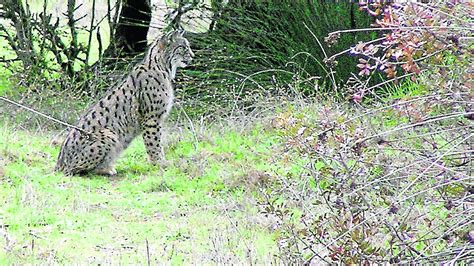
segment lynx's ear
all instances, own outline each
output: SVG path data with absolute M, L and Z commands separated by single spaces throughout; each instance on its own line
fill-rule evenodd
M 180 30 L 176 30 L 172 32 L 171 36 L 171 40 L 174 41 L 178 39 L 178 38 L 182 38 L 184 34 L 184 30 L 182 29 L 178 29 Z
M 159 41 L 159 45 L 160 49 L 162 49 L 171 43 L 175 41 L 179 38 L 182 38 L 184 33 L 184 30 L 174 30 L 176 31 L 171 31 L 165 34 L 161 37 Z

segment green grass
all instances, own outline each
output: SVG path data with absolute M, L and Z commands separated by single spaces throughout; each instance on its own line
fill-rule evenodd
M 208 130 L 208 137 L 197 141 L 187 133 L 180 142 L 170 143 L 166 154 L 170 165 L 164 168 L 147 164 L 143 141 L 138 137 L 117 162 L 118 175 L 110 178 L 95 175 L 67 177 L 52 171 L 60 147 L 51 145 L 51 135 L 15 130 L 5 122 L 0 128 L 1 135 L 0 140 L 0 227 L 6 237 L 0 238 L 0 264 L 89 263 L 122 263 L 145 264 L 147 244 L 152 261 L 170 261 L 177 264 L 193 262 L 209 263 L 218 261 L 258 263 L 271 260 L 276 251 L 274 236 L 263 224 L 263 217 L 252 203 L 252 189 L 246 186 L 246 174 L 256 170 L 268 169 L 273 147 L 279 139 L 268 132 L 263 132 L 259 127 L 242 133 L 232 130 L 216 131 Z
M 0 96 L 3 96 L 7 94 L 11 89 L 10 83 L 8 79 L 8 76 L 2 71 L 0 75 Z M 0 67 L 0 70 L 2 70 L 4 69 Z
M 434 240 L 459 219 L 459 208 L 447 208 L 439 195 L 455 198 L 466 193 L 466 184 L 461 181 L 431 189 L 444 181 L 426 170 L 425 151 L 435 154 L 446 152 L 454 133 L 441 131 L 457 124 L 455 120 L 396 132 L 384 138 L 395 143 L 391 145 L 368 140 L 362 150 L 346 149 L 343 143 L 353 143 L 356 134 L 367 136 L 413 123 L 412 118 L 400 114 L 397 108 L 388 108 L 357 119 L 349 120 L 365 111 L 329 103 L 283 106 L 261 118 L 246 117 L 242 121 L 255 120 L 248 126 L 221 118 L 213 124 L 199 124 L 198 133 L 185 128 L 187 124 L 180 121 L 175 109 L 167 124 L 170 128 L 166 143 L 166 167 L 148 165 L 144 145 L 139 136 L 116 162 L 117 177 L 106 177 L 94 175 L 68 177 L 52 171 L 60 148 L 51 142 L 59 133 L 47 126 L 50 121 L 29 118 L 26 112 L 5 113 L 0 123 L 0 245 L 0 264 L 146 264 L 148 260 L 147 249 L 152 263 L 165 262 L 176 264 L 230 264 L 283 262 L 287 254 L 307 258 L 305 253 L 285 249 L 285 243 L 296 246 L 302 243 L 290 244 L 294 236 L 312 236 L 314 228 L 320 227 L 318 234 L 324 234 L 328 241 L 349 228 L 338 222 L 344 217 L 336 209 L 339 203 L 330 208 L 328 201 L 340 198 L 354 201 L 351 206 L 363 206 L 376 217 L 381 209 L 390 209 L 390 200 L 398 200 L 400 191 L 413 194 L 413 201 L 399 202 L 400 211 L 387 216 L 405 220 L 405 211 L 415 206 L 417 210 L 401 230 L 421 240 L 411 247 L 429 254 L 446 250 L 448 246 L 444 239 L 431 248 L 425 238 Z M 45 100 L 35 107 L 50 108 L 47 112 L 54 114 L 67 103 L 70 107 L 63 120 L 71 120 L 86 104 L 65 97 L 61 100 Z M 370 242 L 369 254 L 379 249 L 406 256 L 405 242 L 393 245 L 385 239 Z M 326 120 L 337 126 L 323 138 L 318 135 Z M 344 164 L 334 159 L 333 151 L 346 152 Z M 433 229 L 418 221 L 426 216 L 434 223 Z M 386 228 L 374 224 L 372 230 L 380 230 L 380 235 L 387 236 Z M 356 197 L 344 197 L 356 188 L 363 202 Z M 424 141 L 423 134 L 431 132 L 434 144 Z M 454 165 L 456 158 L 445 157 L 445 165 Z M 405 165 L 412 167 L 398 175 Z M 358 240 L 364 241 L 364 234 L 357 234 Z M 20 96 L 18 92 L 10 95 L 17 100 Z M 376 256 L 388 258 L 387 252 Z M 44 94 L 47 99 L 60 98 Z M 0 110 L 12 111 L 0 105 Z M 468 122 L 460 118 L 459 124 Z M 436 114 L 442 110 L 431 110 Z

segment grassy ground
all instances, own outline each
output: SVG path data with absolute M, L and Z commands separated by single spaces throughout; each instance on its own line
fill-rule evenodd
M 164 168 L 147 164 L 144 144 L 139 136 L 117 161 L 117 177 L 105 177 L 93 175 L 68 177 L 52 171 L 59 151 L 60 133 L 51 123 L 0 103 L 0 264 L 48 264 L 53 263 L 104 264 L 144 264 L 148 262 L 170 262 L 174 264 L 244 263 L 249 264 L 303 262 L 316 253 L 326 258 L 316 262 L 361 262 L 366 254 L 388 261 L 440 254 L 444 256 L 439 261 L 451 260 L 457 256 L 464 259 L 469 247 L 465 240 L 470 222 L 465 220 L 473 212 L 467 211 L 472 165 L 469 161 L 470 122 L 462 117 L 426 126 L 397 130 L 417 121 L 421 107 L 385 108 L 374 112 L 333 104 L 310 103 L 277 108 L 275 103 L 267 102 L 260 116 L 242 116 L 237 119 L 195 120 L 184 115 L 180 106 L 176 106 L 167 124 L 166 158 L 169 163 Z M 85 103 L 58 99 L 64 96 L 36 95 L 24 101 L 71 123 L 84 108 Z M 363 137 L 393 130 L 387 139 L 368 141 L 364 147 L 346 146 Z M 10 83 L 4 79 L 3 92 L 16 99 L 29 93 L 12 92 Z M 442 169 L 451 169 L 440 178 L 440 171 L 429 159 L 434 156 L 443 162 Z M 426 117 L 440 117 L 439 108 L 424 109 Z M 410 243 L 395 237 L 401 234 L 414 238 Z M 334 244 L 344 247 L 352 245 L 352 249 L 334 248 Z M 325 135 L 319 134 L 328 128 L 334 128 Z M 348 234 L 363 224 L 361 231 Z M 453 147 L 452 140 L 463 140 Z M 408 88 L 411 93 L 420 93 Z
M 1 127 L 0 150 L 0 190 L 2 237 L 0 242 L 5 249 L 0 250 L 0 264 L 25 263 L 147 263 L 147 249 L 151 261 L 194 262 L 247 262 L 256 263 L 271 260 L 276 248 L 273 234 L 267 227 L 269 223 L 264 216 L 258 213 L 252 198 L 252 178 L 248 177 L 270 167 L 273 146 L 279 141 L 269 132 L 263 133 L 259 126 L 240 134 L 233 129 L 209 130 L 197 140 L 188 132 L 182 133 L 179 140 L 170 141 L 167 156 L 170 165 L 164 169 L 147 164 L 144 146 L 141 139 L 135 140 L 117 163 L 118 175 L 110 178 L 98 176 L 68 177 L 52 172 L 59 147 L 51 144 L 52 135 L 17 130 L 5 122 Z

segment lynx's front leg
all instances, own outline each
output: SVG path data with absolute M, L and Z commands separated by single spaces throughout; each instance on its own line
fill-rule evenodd
M 162 135 L 161 119 L 149 119 L 145 124 L 143 130 L 143 137 L 146 149 L 148 156 L 150 162 L 155 164 L 163 162 L 165 158 L 163 149 L 161 141 Z

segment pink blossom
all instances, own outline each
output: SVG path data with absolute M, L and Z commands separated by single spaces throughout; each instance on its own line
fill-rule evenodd
M 362 70 L 357 74 L 361 76 L 366 75 L 366 76 L 370 75 L 371 71 L 376 67 L 371 65 L 370 65 L 366 59 L 360 58 L 359 61 L 360 63 L 356 65 Z

